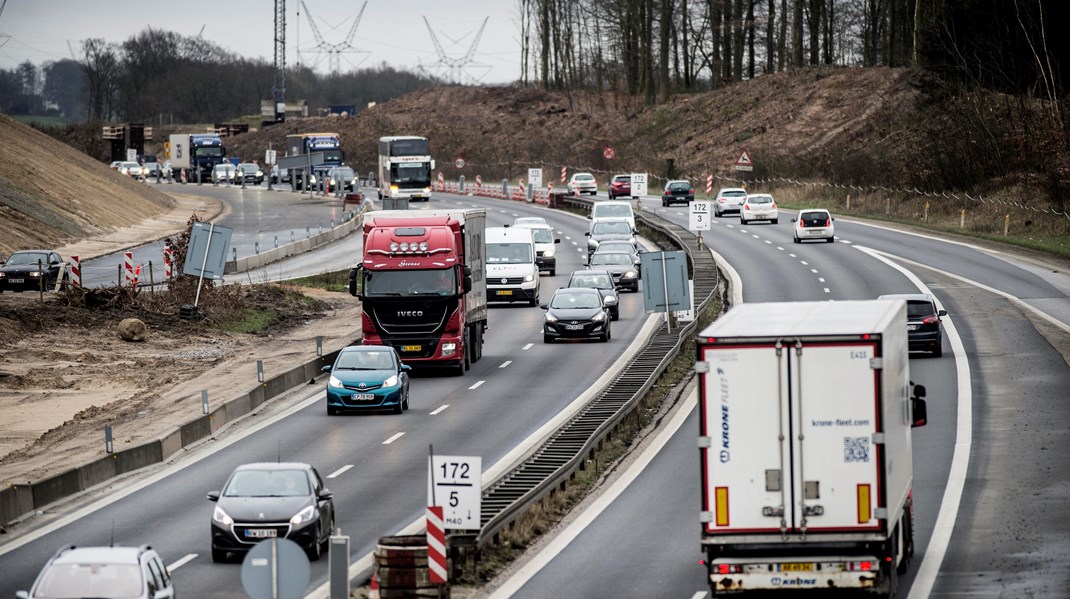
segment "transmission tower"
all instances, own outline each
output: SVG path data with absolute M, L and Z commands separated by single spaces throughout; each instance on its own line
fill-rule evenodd
M 312 67 L 318 66 L 326 57 L 329 70 L 333 75 L 339 72 L 341 59 L 344 54 L 362 54 L 366 56 L 355 64 L 347 58 L 347 62 L 355 68 L 366 59 L 370 51 L 360 49 L 353 46 L 352 42 L 367 4 L 367 0 L 363 4 L 358 14 L 353 21 L 348 33 L 342 42 L 330 43 L 325 40 L 305 2 L 300 0 L 308 21 L 316 44 L 311 51 L 318 55 Z M 344 21 L 331 29 L 337 29 Z M 299 47 L 298 54 L 303 51 Z
M 474 61 L 474 55 L 481 38 L 489 17 L 485 18 L 466 53 L 460 58 L 450 57 L 440 43 L 438 37 L 425 16 L 423 18 L 439 60 L 435 63 L 426 68 L 421 65 L 421 69 L 428 73 L 428 69 L 451 83 L 461 83 L 465 82 L 478 83 L 490 70 L 492 66 Z M 465 38 L 468 34 L 454 40 L 443 33 L 444 37 L 451 40 L 455 45 Z
M 285 0 L 275 0 L 274 35 L 274 66 L 275 70 L 272 90 L 274 105 L 274 117 L 276 122 L 281 122 L 285 120 L 285 22 Z
M 10 38 L 10 35 L 5 34 L 0 31 L 0 47 L 4 46 Z M 6 5 L 7 0 L 0 0 L 0 14 L 1 16 Z

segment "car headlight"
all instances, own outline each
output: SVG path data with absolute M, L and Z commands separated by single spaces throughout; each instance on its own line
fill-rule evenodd
M 218 522 L 226 526 L 233 525 L 234 521 L 220 506 L 215 506 L 213 513 L 213 521 Z
M 626 272 L 625 271 L 624 277 L 627 278 L 633 278 L 637 276 L 637 272 L 630 270 Z
M 290 519 L 290 523 L 294 525 L 299 525 L 303 523 L 311 521 L 315 516 L 315 505 L 309 505 L 296 514 Z
M 342 381 L 333 375 L 330 375 L 328 382 L 328 386 L 334 388 L 340 388 L 344 386 Z
M 605 320 L 605 314 L 604 312 L 600 312 L 592 318 L 592 322 L 601 322 Z
M 263 176 L 263 172 L 259 170 L 256 172 L 256 176 L 258 177 L 262 177 Z
M 393 375 L 385 380 L 383 384 L 384 387 L 392 387 L 398 384 L 399 380 L 397 375 Z
M 545 250 L 543 254 L 545 258 L 550 258 L 555 257 L 556 254 L 554 249 L 548 249 L 550 250 Z
M 549 324 L 557 323 L 558 319 L 555 315 L 549 313 L 548 312 L 545 316 L 545 322 Z
M 41 272 L 37 271 L 30 271 L 27 276 L 34 277 L 39 277 L 41 276 Z
M 524 276 L 523 281 L 526 282 L 530 282 L 534 281 L 534 275 L 530 274 Z

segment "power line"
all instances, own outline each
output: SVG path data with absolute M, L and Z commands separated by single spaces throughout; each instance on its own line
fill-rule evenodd
M 492 66 L 474 61 L 475 52 L 490 16 L 486 17 L 465 54 L 459 58 L 450 57 L 440 43 L 436 34 L 425 15 L 423 19 L 430 36 L 438 58 L 437 62 L 427 66 L 420 65 L 419 69 L 428 74 L 438 74 L 451 83 L 461 83 L 465 82 L 478 83 L 490 72 Z M 472 33 L 470 32 L 456 39 L 441 33 L 455 45 Z M 474 75 L 472 71 L 477 71 Z
M 366 0 L 357 15 L 354 19 L 347 35 L 343 41 L 335 43 L 327 42 L 321 33 L 317 24 L 305 2 L 301 0 L 301 5 L 304 9 L 311 30 L 316 43 L 312 52 L 316 53 L 318 57 L 312 67 L 318 66 L 326 57 L 329 70 L 332 74 L 337 74 L 340 70 L 340 61 L 344 54 L 365 54 L 364 58 L 360 62 L 366 59 L 370 52 L 353 46 L 352 42 L 367 4 Z M 360 65 L 354 63 L 347 58 L 346 60 L 355 67 Z M 334 30 L 341 26 L 341 23 L 330 29 Z M 298 47 L 298 54 L 301 55 L 302 49 Z

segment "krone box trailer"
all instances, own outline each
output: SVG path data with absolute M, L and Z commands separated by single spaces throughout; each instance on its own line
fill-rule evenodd
M 701 540 L 712 595 L 795 590 L 857 589 L 892 598 L 914 552 L 911 427 L 926 424 L 925 388 L 910 381 L 905 303 L 901 300 L 866 301 L 763 303 L 737 305 L 698 335 L 696 369 L 699 374 L 701 479 L 702 483 Z

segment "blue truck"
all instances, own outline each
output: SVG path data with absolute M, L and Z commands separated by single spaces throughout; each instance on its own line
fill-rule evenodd
M 223 162 L 226 150 L 219 135 L 215 134 L 172 134 L 169 138 L 167 153 L 172 171 L 177 178 L 180 172 L 185 170 L 187 180 L 192 182 L 197 180 L 197 173 L 200 173 L 202 181 L 207 182 L 211 181 L 212 173 L 215 166 Z
M 304 169 L 293 169 L 289 170 L 290 179 L 295 187 L 302 181 L 305 170 L 311 170 L 310 183 L 314 185 L 323 177 L 324 172 L 332 167 L 341 165 L 344 159 L 344 153 L 341 149 L 339 135 L 336 133 L 322 132 L 287 135 L 286 140 L 286 157 L 311 155 L 318 153 L 323 153 L 323 161 L 311 162 Z

